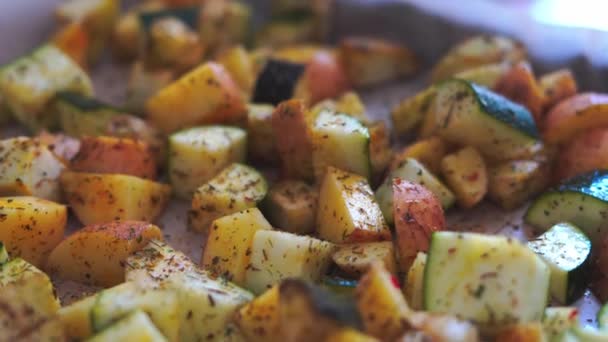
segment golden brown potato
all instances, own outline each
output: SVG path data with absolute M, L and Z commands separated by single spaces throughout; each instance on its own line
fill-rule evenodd
M 152 239 L 163 240 L 162 231 L 156 226 L 142 221 L 118 221 L 109 223 L 88 226 L 67 237 L 54 249 L 49 257 L 47 267 L 49 272 L 61 278 L 99 286 L 109 287 L 124 282 L 124 275 L 125 261 L 129 255 L 143 248 Z
M 523 323 L 510 326 L 501 330 L 496 337 L 494 341 L 499 342 L 540 342 L 545 341 L 545 336 L 541 322 L 532 322 L 530 323 Z
M 543 106 L 545 102 L 543 90 L 537 82 L 534 74 L 528 62 L 520 62 L 513 66 L 498 82 L 494 88 L 495 91 L 511 100 L 524 106 L 531 112 L 537 124 L 542 123 Z
M 426 139 L 419 140 L 405 147 L 399 152 L 395 154 L 390 169 L 394 170 L 399 167 L 400 164 L 408 158 L 416 159 L 435 175 L 439 175 L 441 168 L 441 161 L 448 151 L 449 146 L 439 137 L 434 136 Z
M 333 254 L 332 258 L 335 264 L 343 271 L 353 276 L 360 276 L 365 273 L 374 262 L 378 261 L 382 262 L 387 270 L 393 274 L 397 274 L 397 269 L 395 253 L 395 249 L 392 241 L 386 241 L 382 242 L 360 243 L 343 245 L 338 247 L 337 251 Z
M 60 179 L 66 199 L 80 221 L 85 225 L 120 220 L 140 220 L 152 222 L 157 219 L 162 212 L 170 197 L 171 188 L 167 185 L 128 175 L 90 173 L 66 171 L 61 175 Z
M 71 170 L 82 172 L 125 174 L 153 180 L 156 178 L 156 167 L 153 152 L 145 142 L 138 140 L 106 136 L 101 136 L 97 137 L 85 137 L 81 139 L 81 146 L 78 153 L 71 162 Z
M 561 69 L 541 76 L 538 81 L 541 88 L 544 94 L 544 104 L 543 108 L 545 112 L 562 100 L 575 95 L 578 91 L 577 83 L 572 72 L 568 69 Z
M 278 285 L 268 290 L 240 309 L 235 316 L 235 322 L 247 340 L 253 342 L 278 341 L 280 331 L 279 310 L 279 294 Z
M 455 195 L 459 205 L 464 208 L 471 208 L 480 202 L 486 195 L 488 188 L 488 176 L 486 166 L 484 160 L 478 151 L 472 147 L 466 147 L 452 154 L 445 156 L 441 162 L 441 171 L 448 185 Z
M 0 242 L 4 243 L 12 257 L 20 257 L 38 267 L 42 267 L 48 255 L 63 238 L 67 220 L 67 208 L 63 205 L 39 198 L 25 196 L 21 197 L 0 197 Z

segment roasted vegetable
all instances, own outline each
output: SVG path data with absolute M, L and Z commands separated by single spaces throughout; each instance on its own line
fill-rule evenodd
M 184 254 L 159 241 L 153 240 L 147 246 L 127 259 L 127 269 L 126 276 L 127 280 L 140 281 L 150 286 L 176 291 L 179 298 L 180 334 L 179 341 L 194 341 L 207 340 L 213 342 L 229 341 L 235 334 L 234 328 L 229 324 L 237 310 L 246 303 L 252 300 L 252 294 L 224 280 L 211 278 L 207 272 L 199 270 Z
M 267 103 L 277 105 L 281 102 L 290 99 L 296 90 L 296 86 L 305 71 L 305 65 L 303 64 L 274 59 L 269 59 L 266 63 L 264 68 L 259 75 L 256 81 L 253 96 L 253 102 L 258 103 Z
M 116 0 L 71 0 L 60 4 L 55 13 L 60 22 L 81 22 L 85 29 L 90 40 L 90 46 L 87 51 L 87 57 L 89 61 L 93 63 L 98 61 L 111 35 L 114 24 L 118 17 L 120 9 L 120 2 Z
M 308 11 L 294 11 L 296 12 L 285 13 L 276 17 L 268 22 L 256 32 L 255 38 L 254 42 L 256 46 L 279 48 L 308 42 L 316 38 L 318 30 L 317 23 L 313 15 Z
M 152 239 L 162 239 L 162 233 L 158 227 L 144 222 L 136 221 L 121 221 L 117 222 L 92 225 L 86 227 L 67 237 L 54 249 L 49 257 L 47 267 L 51 273 L 66 279 L 104 286 L 113 286 L 124 280 L 124 263 L 127 257 L 132 253 L 143 248 Z
M 395 228 L 397 248 L 397 252 L 399 259 L 399 265 L 402 272 L 406 272 L 411 266 L 419 252 L 426 252 L 428 248 L 433 232 L 444 230 L 446 226 L 444 213 L 440 203 L 436 196 L 426 188 L 421 185 L 396 178 L 393 181 L 393 213 L 395 220 Z
M 367 181 L 360 176 L 329 167 L 323 179 L 320 190 L 317 217 L 317 232 L 321 238 L 336 243 L 349 243 L 382 241 L 391 239 L 391 234 L 386 224 L 381 211 L 375 200 L 374 195 Z
M 406 299 L 410 306 L 415 310 L 422 310 L 424 307 L 424 276 L 427 259 L 427 254 L 423 252 L 419 252 L 416 256 L 412 265 L 408 271 L 405 279 L 403 291 Z
M 507 160 L 515 158 L 532 148 L 540 139 L 533 117 L 527 109 L 485 88 L 463 80 L 452 80 L 441 83 L 438 87 L 433 111 L 434 117 L 433 121 L 439 135 L 448 142 L 475 147 L 487 158 L 494 160 Z
M 406 48 L 384 40 L 360 37 L 351 37 L 341 41 L 339 48 L 340 60 L 344 65 L 349 78 L 355 86 L 361 87 L 374 85 L 396 79 L 400 77 L 410 75 L 418 69 L 418 63 L 413 53 Z
M 25 197 L 0 197 L 0 220 L 1 224 L 0 235 L 0 240 L 12 257 L 20 257 L 37 267 L 44 266 L 49 253 L 62 240 L 67 221 L 67 208 L 63 205 L 39 198 L 23 196 Z
M 364 274 L 371 266 L 376 261 L 382 262 L 387 271 L 393 274 L 397 274 L 396 253 L 392 241 L 386 241 L 384 242 L 360 243 L 343 245 L 338 247 L 332 258 L 335 264 L 344 272 L 356 277 Z
M 493 90 L 497 85 L 511 70 L 513 66 L 509 61 L 491 64 L 486 64 L 464 70 L 453 75 L 454 78 L 466 80 L 486 87 Z
M 400 291 L 398 281 L 383 267 L 381 263 L 374 263 L 367 272 L 361 279 L 356 290 L 356 300 L 357 306 L 362 318 L 365 332 L 371 335 L 387 341 L 390 341 L 400 336 L 408 327 L 407 318 L 411 315 L 411 311 Z
M 203 2 L 203 6 L 199 26 L 199 35 L 204 46 L 206 46 L 207 50 L 213 53 L 234 45 L 244 43 L 248 40 L 250 32 L 252 31 L 251 25 L 252 17 L 251 9 L 247 2 L 239 1 L 210 1 L 208 2 Z
M 275 184 L 270 187 L 268 194 L 263 203 L 262 207 L 270 222 L 279 229 L 298 234 L 305 234 L 314 232 L 317 209 L 318 192 L 306 183 L 299 181 L 290 181 L 286 180 Z
M 528 246 L 539 255 L 540 255 L 549 267 L 551 271 L 550 288 L 550 295 L 561 303 L 567 304 L 579 298 L 587 285 L 589 266 L 591 262 L 591 241 L 578 228 L 571 224 L 567 223 L 558 223 L 534 240 L 528 242 Z
M 575 307 L 549 307 L 545 309 L 544 316 L 542 320 L 543 328 L 548 341 L 554 341 L 567 330 L 571 328 L 579 322 L 579 310 Z
M 140 53 L 144 60 L 146 66 L 150 68 L 165 67 L 178 71 L 187 71 L 201 62 L 204 52 L 204 47 L 197 32 L 191 27 L 176 17 L 171 16 L 156 19 L 145 28 L 146 32 L 143 38 L 143 49 Z M 140 17 L 140 21 L 146 26 L 146 17 L 147 13 L 143 13 Z
M 578 91 L 578 86 L 573 74 L 569 69 L 562 69 L 543 75 L 539 78 L 538 82 L 544 94 L 544 105 L 543 109 L 546 111 L 550 109 L 562 100 L 575 95 Z
M 595 295 L 603 302 L 608 302 L 608 234 L 602 234 L 597 241 L 592 241 L 594 254 L 592 262 L 590 287 Z
M 207 62 L 192 70 L 177 80 L 162 89 L 146 102 L 146 109 L 150 121 L 165 133 L 169 133 L 195 125 L 239 122 L 244 121 L 247 110 L 240 90 L 224 67 L 214 62 Z
M 52 319 L 60 306 L 59 302 L 55 295 L 53 285 L 47 275 L 32 265 L 20 258 L 15 258 L 0 265 L 0 322 L 0 340 L 5 341 L 28 340 L 27 338 L 32 335 L 32 341 L 36 341 L 34 332 Z M 52 331 L 47 331 L 48 335 L 41 335 L 46 340 L 56 334 L 60 342 L 63 336 L 61 329 Z
M 65 25 L 53 36 L 52 40 L 53 44 L 80 65 L 85 70 L 88 66 L 88 55 L 90 51 L 91 42 L 91 38 L 82 22 L 73 22 Z
M 308 103 L 313 104 L 325 99 L 338 97 L 351 88 L 350 83 L 346 74 L 346 71 L 339 60 L 334 53 L 324 50 L 320 50 L 314 54 L 308 63 L 303 76 L 296 88 L 294 97 L 303 99 Z
M 164 209 L 170 197 L 171 190 L 168 185 L 132 176 L 120 174 L 108 174 L 64 171 L 61 176 L 60 180 L 66 200 L 80 221 L 85 225 L 108 222 L 115 220 L 140 220 L 152 222 L 158 218 Z
M 125 340 L 136 341 L 163 342 L 167 340 L 152 322 L 147 314 L 142 311 L 137 310 L 123 318 L 89 339 L 86 341 L 95 342 L 105 342 Z
M 393 152 L 390 143 L 390 133 L 389 129 L 384 121 L 377 121 L 368 125 L 368 129 L 370 136 L 369 145 L 369 149 L 371 169 L 371 181 L 375 184 L 379 183 L 384 175 L 390 163 L 393 156 Z
M 254 68 L 253 62 L 250 56 L 243 46 L 238 45 L 222 52 L 218 57 L 216 62 L 220 63 L 230 73 L 233 79 L 238 85 L 246 98 L 251 98 L 256 76 Z
M 124 138 L 100 136 L 98 137 L 85 137 L 81 139 L 80 149 L 76 155 L 71 161 L 70 166 L 71 170 L 81 172 L 104 173 L 113 173 L 130 175 L 153 180 L 156 179 L 156 172 L 155 157 L 148 144 L 142 141 Z
M 377 190 L 375 194 L 377 201 L 388 224 L 394 225 L 393 206 L 394 201 L 393 186 L 393 180 L 396 178 L 418 184 L 422 185 L 434 194 L 439 200 L 443 208 L 447 210 L 454 204 L 455 198 L 453 193 L 435 176 L 416 160 L 408 158 L 400 162 L 399 166 L 395 170 L 391 171 L 384 181 Z
M 188 218 L 190 228 L 200 232 L 206 232 L 213 221 L 218 218 L 227 215 L 246 209 L 254 207 L 266 196 L 268 186 L 263 176 L 257 171 L 245 165 L 234 163 L 227 167 L 208 182 L 204 184 L 196 190 L 192 202 L 192 206 Z
M 488 195 L 490 199 L 497 203 L 502 207 L 509 210 L 520 206 L 544 189 L 551 181 L 549 164 L 532 160 L 516 160 L 504 162 L 488 170 Z
M 245 162 L 247 134 L 244 130 L 235 127 L 213 126 L 191 128 L 175 133 L 169 137 L 169 159 L 168 172 L 170 181 L 176 195 L 183 199 L 190 199 L 197 188 L 209 181 L 226 167 L 234 163 Z
M 235 316 L 234 320 L 236 325 L 247 339 L 247 341 L 255 342 L 272 341 L 279 340 L 280 328 L 279 305 L 279 285 L 275 285 L 242 307 Z
M 451 48 L 443 58 L 437 63 L 433 69 L 431 77 L 433 81 L 438 81 L 446 79 L 459 72 L 475 67 L 500 62 L 516 62 L 525 59 L 527 53 L 522 44 L 506 37 L 498 36 L 475 36 L 464 41 Z
M 125 108 L 137 115 L 143 115 L 145 112 L 145 102 L 163 88 L 169 85 L 175 78 L 175 72 L 167 68 L 150 70 L 146 68 L 142 62 L 136 62 L 132 65 L 129 77 L 126 93 Z
M 70 162 L 78 152 L 80 149 L 81 143 L 79 139 L 64 134 L 58 133 L 52 134 L 45 131 L 41 131 L 36 137 L 40 143 L 47 146 L 50 151 L 54 154 L 66 164 Z
M 448 145 L 440 138 L 436 136 L 419 140 L 403 148 L 404 149 L 396 154 L 391 164 L 391 170 L 395 170 L 401 165 L 403 161 L 409 158 L 413 158 L 422 164 L 434 175 L 439 175 L 441 171 L 441 161 L 448 152 Z
M 578 175 L 599 169 L 608 169 L 608 130 L 605 128 L 594 128 L 581 133 L 575 137 L 565 146 L 561 149 L 554 173 L 556 181 L 563 181 Z
M 495 339 L 496 342 L 529 341 L 545 341 L 545 336 L 541 322 L 534 322 L 532 323 L 523 323 L 511 325 L 499 330 Z
M 295 235 L 290 233 L 271 230 L 258 230 L 253 237 L 250 260 L 245 276 L 246 287 L 255 293 L 262 293 L 283 279 L 295 277 L 311 281 L 319 281 L 330 265 L 331 261 L 331 255 L 334 251 L 334 245 L 330 243 L 312 237 Z
M 543 91 L 537 81 L 530 65 L 526 62 L 519 62 L 512 67 L 497 83 L 493 88 L 498 93 L 513 101 L 522 105 L 528 109 L 535 119 L 536 123 L 540 125 L 542 122 L 543 106 L 545 101 Z
M 316 340 L 323 341 L 338 330 L 346 328 L 357 329 L 362 327 L 361 320 L 353 301 L 346 298 L 342 298 L 332 294 L 321 288 L 296 279 L 288 279 L 279 284 L 279 316 L 281 336 L 281 341 L 303 341 Z
M 274 164 L 278 161 L 277 148 L 275 141 L 275 136 L 273 128 L 272 119 L 273 113 L 275 109 L 273 105 L 255 104 L 248 104 L 247 127 L 248 139 L 247 150 L 248 159 L 259 162 Z
M 309 180 L 314 179 L 313 155 L 313 134 L 310 127 L 310 121 L 312 121 L 305 105 L 301 100 L 295 99 L 280 103 L 272 114 L 272 128 L 275 135 L 275 141 L 281 163 L 282 171 L 285 177 L 298 179 Z
M 6 102 L 14 117 L 32 131 L 37 131 L 43 128 L 54 128 L 57 124 L 57 119 L 49 105 L 56 93 L 63 91 L 71 91 L 89 95 L 93 93 L 91 82 L 86 73 L 67 55 L 53 45 L 49 44 L 37 49 L 29 55 L 20 58 L 0 70 L 0 90 Z
M 422 125 L 424 126 L 431 126 L 432 122 L 432 116 L 430 112 L 436 93 L 436 87 L 430 87 L 412 96 L 404 99 L 391 109 L 391 119 L 395 132 L 398 136 L 407 134 Z M 424 137 L 425 137 L 431 134 L 428 132 L 423 132 L 419 134 Z M 431 127 L 422 130 L 424 131 L 430 131 Z M 422 123 L 428 121 L 428 125 Z
M 66 166 L 49 149 L 46 145 L 42 144 L 36 139 L 24 137 L 18 137 L 0 141 L 0 175 L 0 195 L 16 195 L 33 196 L 56 201 L 60 200 L 61 194 L 59 184 L 59 176 Z
M 433 234 L 428 254 L 424 280 L 425 308 L 431 312 L 449 313 L 465 319 L 472 320 L 484 328 L 491 330 L 514 324 L 537 321 L 542 318 L 548 298 L 550 271 L 542 259 L 524 245 L 511 238 L 470 233 L 448 232 L 438 232 Z
M 549 229 L 554 225 L 561 222 L 569 222 L 578 227 L 591 239 L 592 243 L 597 243 L 604 230 L 606 219 L 606 213 L 608 209 L 608 189 L 605 185 L 608 180 L 608 171 L 593 171 L 568 180 L 540 195 L 529 207 L 524 217 L 525 222 L 532 225 L 538 232 L 543 232 Z
M 486 194 L 488 189 L 488 178 L 487 171 L 484 160 L 477 150 L 471 147 L 467 147 L 444 157 L 441 163 L 442 173 L 449 187 L 453 190 L 459 205 L 464 208 L 470 208 L 474 206 L 482 200 Z
M 257 208 L 246 209 L 246 210 L 216 219 L 212 223 L 203 252 L 201 262 L 201 266 L 212 275 L 218 277 L 220 276 L 241 286 L 245 285 L 244 281 L 246 271 L 250 264 L 250 258 L 254 252 L 252 249 L 253 238 L 257 231 L 262 230 L 271 230 L 272 227 Z
M 574 137 L 582 132 L 608 124 L 608 95 L 596 93 L 580 93 L 561 101 L 556 105 L 552 109 L 545 117 L 543 129 L 543 137 L 546 143 L 551 144 L 560 144 L 569 142 Z

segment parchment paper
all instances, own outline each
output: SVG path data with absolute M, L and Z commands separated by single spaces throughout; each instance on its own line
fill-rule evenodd
M 334 9 L 331 19 L 330 40 L 334 42 L 347 35 L 359 34 L 386 38 L 405 44 L 417 52 L 426 66 L 431 66 L 450 47 L 467 36 L 487 30 L 456 23 L 450 20 L 416 8 L 412 3 L 416 1 L 378 0 L 335 0 Z M 52 10 L 59 0 L 23 0 L 17 1 L 0 0 L 0 65 L 32 48 L 47 38 L 53 30 Z M 529 230 L 521 221 L 523 209 L 512 212 L 505 212 L 490 203 L 485 203 L 475 209 L 467 211 L 456 209 L 447 213 L 450 229 L 505 234 L 524 240 L 530 237 Z M 162 227 L 167 241 L 190 256 L 196 262 L 200 261 L 204 236 L 186 230 L 186 213 L 191 203 L 173 200 L 157 224 Z M 378 119 L 388 120 L 389 109 L 401 99 L 425 87 L 427 78 L 424 72 L 414 78 L 362 91 L 362 95 L 371 116 Z M 99 98 L 120 105 L 124 97 L 128 66 L 105 62 L 93 71 L 94 83 Z M 550 70 L 559 65 L 572 67 L 584 89 L 606 90 L 604 73 L 601 69 L 593 68 L 585 57 L 548 63 L 540 59 L 534 59 L 534 65 L 540 70 Z M 58 291 L 64 303 L 68 303 L 96 289 L 69 282 L 58 282 Z M 599 303 L 588 291 L 576 304 L 580 307 L 583 320 L 593 324 Z M 266 1 L 249 1 L 258 11 L 256 15 L 256 23 L 262 22 L 265 16 L 263 10 L 267 6 Z M 0 131 L 2 137 L 20 134 L 20 130 L 14 127 Z M 82 226 L 73 218 L 70 222 L 69 234 Z

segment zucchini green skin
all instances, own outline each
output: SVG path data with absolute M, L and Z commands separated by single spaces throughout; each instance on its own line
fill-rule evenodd
M 368 128 L 355 118 L 346 114 L 335 113 L 328 110 L 323 110 L 316 118 L 313 128 L 313 162 L 316 179 L 322 179 L 328 166 L 333 166 L 342 170 L 360 175 L 367 179 L 371 178 L 372 168 L 370 154 L 370 136 Z
M 353 295 L 354 291 L 358 284 L 358 280 L 349 279 L 333 276 L 325 276 L 321 282 L 321 286 L 336 294 L 343 295 Z
M 570 222 L 578 227 L 591 239 L 592 243 L 596 243 L 608 222 L 608 171 L 602 170 L 587 173 L 573 178 L 554 188 L 547 191 L 535 200 L 528 209 L 524 218 L 525 222 L 533 226 L 537 232 L 544 232 L 555 224 L 561 222 Z
M 453 314 L 463 319 L 467 319 L 479 324 L 482 328 L 493 329 L 509 324 L 538 321 L 542 318 L 548 299 L 550 271 L 542 259 L 524 245 L 511 238 L 500 236 L 443 231 L 434 233 L 432 237 L 425 269 L 424 294 L 424 304 L 427 311 Z
M 274 59 L 269 59 L 256 81 L 252 103 L 267 103 L 275 105 L 292 97 L 297 83 L 304 72 L 305 68 L 304 64 L 295 63 Z
M 420 163 L 416 160 L 412 158 L 407 158 L 394 170 L 390 174 L 376 191 L 375 196 L 385 219 L 389 225 L 394 225 L 393 208 L 393 196 L 392 183 L 394 178 L 398 178 L 420 184 L 428 188 L 440 201 L 444 210 L 448 209 L 455 203 L 455 196 L 447 187 Z
M 588 237 L 575 226 L 569 223 L 558 223 L 551 228 L 536 239 L 529 242 L 527 246 L 544 259 L 551 270 L 551 282 L 550 291 L 551 295 L 561 303 L 569 303 L 577 299 L 583 292 L 587 285 L 588 273 L 590 264 L 591 246 L 591 242 Z
M 532 115 L 526 108 L 507 99 L 483 87 L 462 79 L 453 79 L 440 83 L 437 87 L 437 92 L 434 105 L 435 122 L 440 136 L 448 141 L 460 144 L 473 146 L 482 152 L 485 156 L 493 159 L 504 160 L 515 158 L 524 153 L 539 141 L 540 137 Z
M 97 136 L 107 134 L 109 120 L 124 113 L 118 109 L 105 104 L 91 97 L 72 92 L 61 92 L 55 97 L 54 104 L 55 109 L 59 116 L 59 120 L 61 128 L 66 134 L 78 137 L 86 135 Z
M 197 31 L 200 14 L 200 6 L 187 6 L 185 7 L 168 8 L 156 11 L 145 11 L 139 14 L 139 20 L 144 32 L 148 32 L 154 23 L 158 20 L 171 17 L 176 18 L 181 21 L 192 29 Z

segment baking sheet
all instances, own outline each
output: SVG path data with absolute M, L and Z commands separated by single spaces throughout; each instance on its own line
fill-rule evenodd
M 481 31 L 477 28 L 455 23 L 420 10 L 402 1 L 390 0 L 335 0 L 329 39 L 333 42 L 346 35 L 361 34 L 387 38 L 407 45 L 420 54 L 425 65 L 431 66 L 450 46 L 470 35 Z M 53 26 L 52 9 L 59 0 L 22 0 L 18 2 L 0 0 L 0 48 L 0 65 L 31 48 L 47 37 Z M 522 210 L 507 213 L 488 202 L 468 211 L 452 210 L 448 214 L 449 229 L 504 234 L 525 240 L 531 231 L 521 222 Z M 186 253 L 196 262 L 200 261 L 204 236 L 187 230 L 186 224 L 189 202 L 173 200 L 158 222 L 170 244 Z M 373 118 L 386 120 L 391 107 L 404 97 L 414 94 L 425 86 L 428 77 L 423 73 L 414 78 L 360 92 Z M 124 98 L 128 66 L 112 64 L 107 61 L 93 70 L 95 87 L 99 97 L 119 106 Z M 577 58 L 573 64 L 564 62 L 575 70 L 583 88 L 601 90 L 606 89 L 589 62 L 584 58 Z M 58 292 L 64 303 L 68 303 L 96 289 L 73 283 L 57 281 Z M 581 308 L 581 318 L 592 324 L 599 303 L 588 291 L 576 304 Z M 0 131 L 0 137 L 22 134 L 20 129 L 14 127 Z M 68 234 L 82 226 L 72 218 L 69 224 Z M 533 61 L 542 71 L 550 68 L 542 60 L 537 59 Z M 251 1 L 258 10 L 266 7 L 265 1 Z M 256 21 L 263 20 L 263 15 L 257 15 Z

